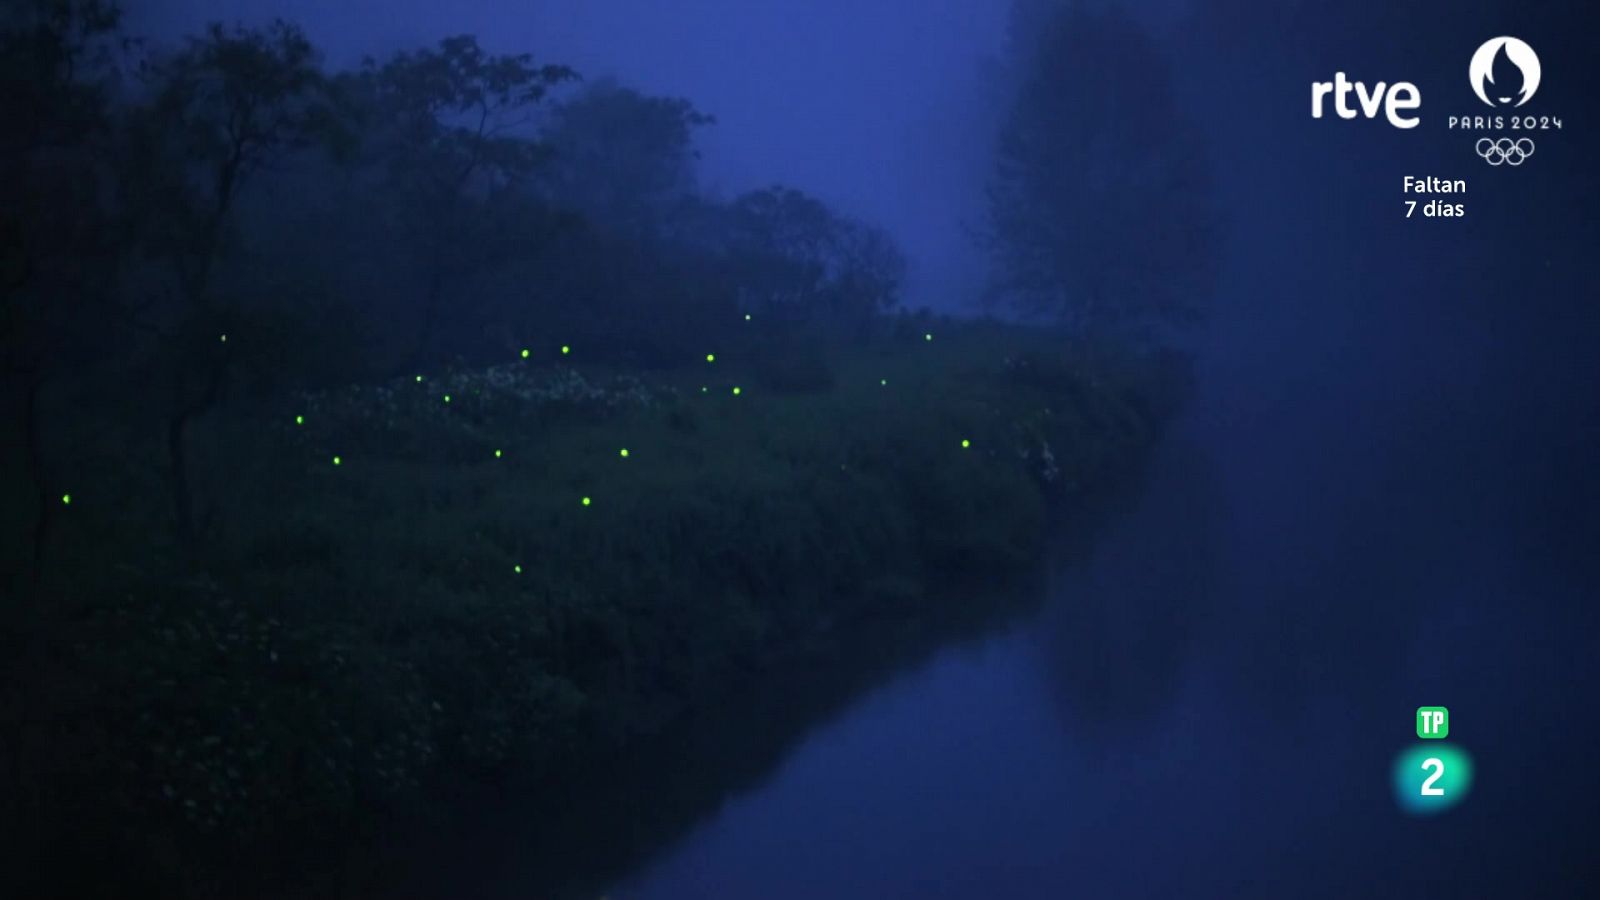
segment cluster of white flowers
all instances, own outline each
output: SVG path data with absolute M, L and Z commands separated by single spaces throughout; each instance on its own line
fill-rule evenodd
M 1024 444 L 1018 451 L 1018 456 L 1041 481 L 1048 485 L 1054 485 L 1061 476 L 1061 471 L 1048 441 L 1038 438 L 1038 449 Z
M 604 382 L 591 381 L 573 367 L 533 368 L 526 365 L 510 364 L 475 370 L 452 371 L 425 376 L 409 376 L 383 385 L 355 385 L 327 391 L 308 393 L 298 399 L 305 420 L 398 428 L 422 415 L 430 419 L 467 406 L 479 411 L 514 412 L 554 407 L 607 412 L 656 405 L 673 392 L 667 388 L 653 388 L 630 376 L 616 376 Z
M 1048 441 L 1041 440 L 1039 475 L 1046 484 L 1053 484 L 1060 476 L 1060 470 Z

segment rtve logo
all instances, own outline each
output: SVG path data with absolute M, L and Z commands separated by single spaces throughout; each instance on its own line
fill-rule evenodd
M 1333 93 L 1335 110 L 1342 119 L 1354 119 L 1359 113 L 1369 119 L 1376 118 L 1381 109 L 1391 125 L 1401 129 L 1413 128 L 1421 121 L 1418 116 L 1403 117 L 1399 111 L 1419 109 L 1421 101 L 1419 89 L 1411 82 L 1399 82 L 1389 85 L 1381 81 L 1370 89 L 1362 82 L 1349 82 L 1344 72 L 1339 71 L 1331 82 L 1313 82 L 1311 94 L 1311 109 L 1313 118 L 1322 119 L 1325 99 Z M 1355 94 L 1359 110 L 1348 105 L 1351 92 Z

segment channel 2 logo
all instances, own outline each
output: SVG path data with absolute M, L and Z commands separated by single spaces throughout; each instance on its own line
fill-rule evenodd
M 1475 147 L 1477 154 L 1492 166 L 1508 165 L 1517 166 L 1533 155 L 1535 148 L 1534 142 L 1525 136 L 1514 140 L 1508 137 L 1493 138 L 1483 137 L 1477 140 Z

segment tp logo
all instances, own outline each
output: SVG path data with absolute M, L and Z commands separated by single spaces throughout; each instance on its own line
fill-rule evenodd
M 1512 36 L 1499 36 L 1484 42 L 1472 56 L 1469 68 L 1469 78 L 1474 91 L 1480 100 L 1491 107 L 1520 107 L 1531 99 L 1539 86 L 1541 75 L 1540 61 L 1536 53 L 1526 42 Z
M 1442 739 L 1448 737 L 1448 710 L 1444 707 L 1425 706 L 1417 708 L 1417 736 L 1421 739 Z

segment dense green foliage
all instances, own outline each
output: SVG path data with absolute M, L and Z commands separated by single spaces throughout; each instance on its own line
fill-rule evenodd
M 52 547 L 49 669 L 38 679 L 49 713 L 24 749 L 31 777 L 65 821 L 120 821 L 145 838 L 221 835 L 245 844 L 288 827 L 342 829 L 441 770 L 538 769 L 648 733 L 822 630 L 872 614 L 912 615 L 931 579 L 1011 569 L 1036 556 L 1048 501 L 1109 480 L 1151 440 L 1172 398 L 1170 376 L 1156 361 L 1110 357 L 1002 326 L 908 326 L 901 336 L 846 350 L 816 348 L 838 385 L 831 390 L 781 393 L 768 385 L 752 345 L 644 380 L 585 367 L 546 342 L 492 369 L 439 372 L 227 409 L 196 434 L 210 462 L 197 476 L 232 488 L 207 519 L 217 544 L 204 571 L 194 571 L 166 532 L 147 527 L 162 507 L 159 442 L 125 404 L 52 450 L 73 475 L 72 495 Z

